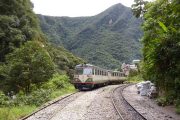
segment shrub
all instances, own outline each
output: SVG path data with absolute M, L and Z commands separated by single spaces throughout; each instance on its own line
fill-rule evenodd
M 33 105 L 38 106 L 50 100 L 51 90 L 39 89 L 35 91 L 34 90 L 31 94 L 27 95 L 24 95 L 21 91 L 20 93 L 16 95 L 16 99 L 13 100 L 13 105 L 18 106 L 29 105 Z
M 51 90 L 49 90 L 39 89 L 39 90 L 32 92 L 31 95 L 27 96 L 28 100 L 27 103 L 30 105 L 34 105 L 38 106 L 50 100 Z
M 166 97 L 159 97 L 156 101 L 159 106 L 164 106 L 168 105 L 168 102 Z
M 137 70 L 131 69 L 130 68 L 129 75 L 130 77 L 137 76 L 139 72 Z
M 4 106 L 8 105 L 8 103 L 9 97 L 5 95 L 1 90 L 0 92 L 0 106 Z
M 179 104 L 176 108 L 176 113 L 179 114 L 180 114 L 180 106 Z
M 42 87 L 42 88 L 47 89 L 52 89 L 52 90 L 65 88 L 66 87 L 69 85 L 69 77 L 66 75 L 54 74 L 52 79 L 50 80 L 48 81 L 50 82 L 45 83 Z
M 134 77 L 128 76 L 128 81 L 130 82 L 134 82 L 132 83 L 136 82 L 135 83 L 143 81 L 143 79 L 141 75 L 139 74 L 140 75 L 132 76 Z

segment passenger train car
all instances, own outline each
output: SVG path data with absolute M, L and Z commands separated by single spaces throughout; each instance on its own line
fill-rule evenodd
M 85 88 L 86 89 L 91 89 L 98 86 L 105 85 L 114 82 L 124 83 L 122 82 L 126 80 L 125 74 L 123 72 L 107 70 L 90 64 L 80 64 L 75 67 L 75 73 L 74 78 L 72 82 L 74 84 L 75 88 L 81 90 Z

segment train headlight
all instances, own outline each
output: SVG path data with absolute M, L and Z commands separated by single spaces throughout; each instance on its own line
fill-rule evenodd
M 92 82 L 94 80 L 91 78 L 89 78 L 85 81 L 88 82 Z
M 74 82 L 80 82 L 80 81 L 77 77 L 76 79 L 75 77 Z

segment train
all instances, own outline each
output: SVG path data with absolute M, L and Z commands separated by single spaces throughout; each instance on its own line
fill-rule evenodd
M 73 85 L 74 83 L 75 88 L 81 90 L 88 89 L 92 89 L 101 86 L 107 85 L 111 83 L 123 83 L 126 79 L 125 73 L 124 72 L 108 70 L 101 68 L 100 67 L 89 64 L 80 64 L 75 66 L 75 72 L 74 77 L 72 83 Z

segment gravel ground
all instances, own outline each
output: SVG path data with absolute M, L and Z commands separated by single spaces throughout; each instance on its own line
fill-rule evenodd
M 69 103 L 70 103 L 85 93 L 83 92 L 78 92 L 78 93 L 71 95 L 71 96 L 66 98 L 62 100 L 57 102 L 58 103 L 53 104 L 42 110 L 38 112 L 26 119 L 27 120 L 50 120 L 56 113 L 58 111 L 62 109 Z
M 148 99 L 150 98 L 143 96 L 139 96 L 141 95 L 137 94 L 137 90 L 135 86 L 136 85 L 131 85 L 133 86 L 130 86 L 124 89 L 123 94 L 123 95 L 128 102 L 139 112 L 149 120 L 180 120 L 180 115 L 175 114 L 175 110 L 174 112 L 171 107 L 161 107 L 157 105 L 153 99 Z M 167 108 L 169 109 L 166 109 Z
M 50 120 L 116 120 L 120 117 L 117 116 L 115 111 L 111 102 L 110 95 L 110 90 L 111 92 L 113 88 L 117 87 L 117 85 L 112 85 L 114 86 L 108 86 L 97 89 L 92 91 L 88 91 L 84 94 L 72 102 L 70 103 L 62 109 L 57 112 L 57 114 Z

